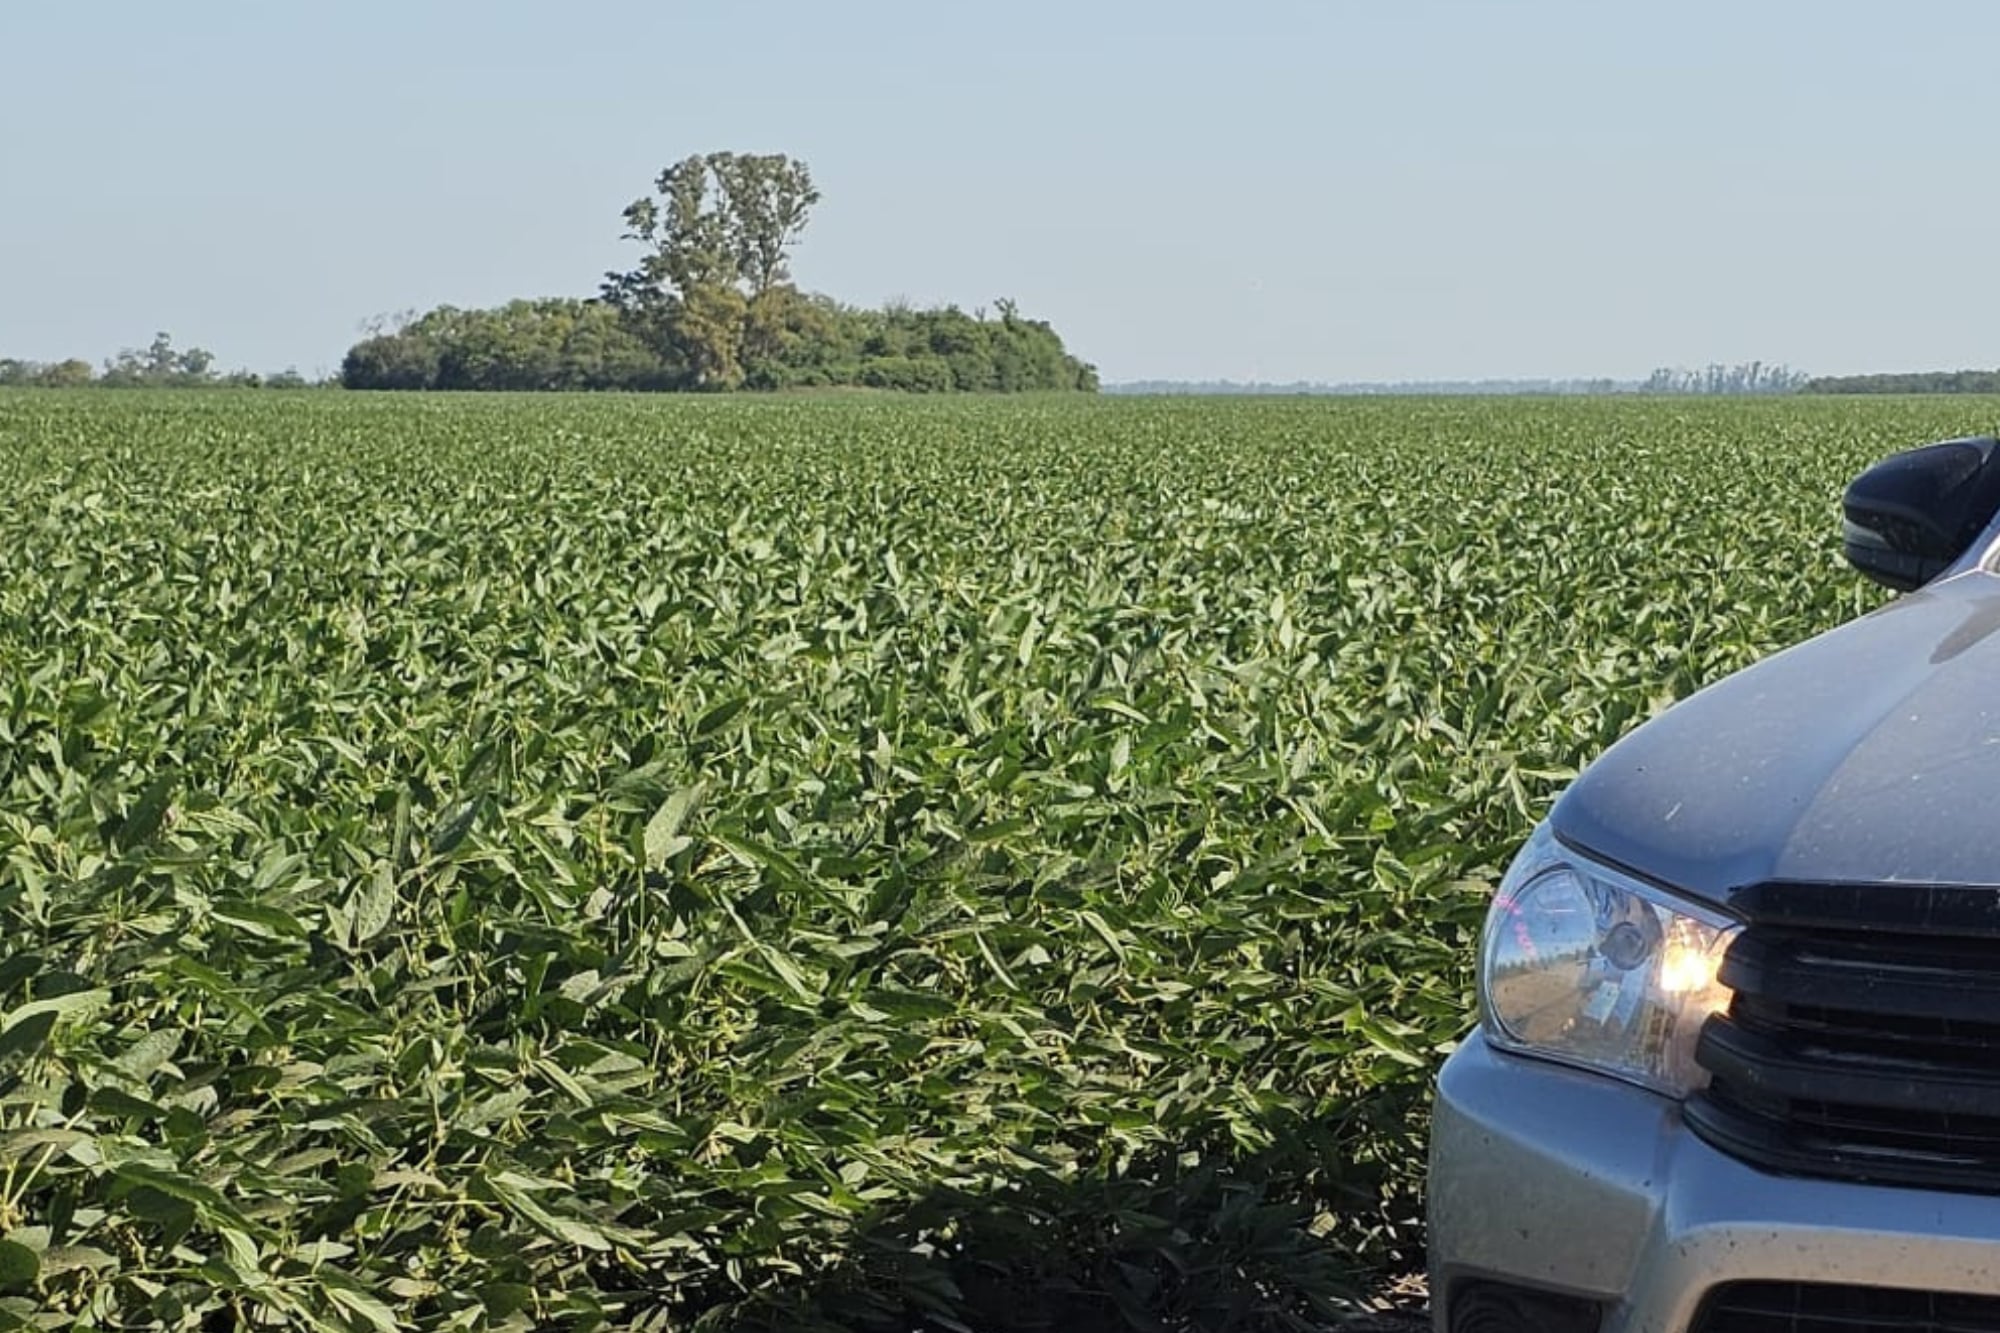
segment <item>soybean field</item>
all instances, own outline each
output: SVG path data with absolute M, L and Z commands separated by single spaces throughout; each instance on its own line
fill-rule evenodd
M 1488 896 L 1510 853 L 1580 765 L 1637 723 L 1705 683 L 1885 600 L 1839 561 L 1838 492 L 1867 461 L 1928 439 L 1991 429 L 1995 400 L 741 399 L 16 391 L 0 402 L 0 1328 L 1242 1330 L 1333 1328 L 1423 1259 L 1421 1192 L 1428 1080 L 1470 1021 L 1470 958 Z

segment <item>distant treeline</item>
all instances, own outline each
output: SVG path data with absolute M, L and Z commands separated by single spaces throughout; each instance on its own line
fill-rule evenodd
M 309 388 L 310 382 L 293 368 L 267 376 L 246 371 L 218 372 L 213 354 L 199 347 L 175 348 L 168 333 L 160 332 L 146 349 L 125 349 L 98 369 L 76 357 L 51 363 L 0 357 L 0 387 L 209 388 Z
M 1803 392 L 1823 394 L 2000 394 L 2000 370 L 1961 369 L 1952 371 L 1893 373 L 1815 378 L 1805 384 Z
M 1787 366 L 1754 361 L 1733 365 L 1711 364 L 1699 370 L 1668 368 L 1657 369 L 1638 388 L 1638 392 L 1649 394 L 1683 394 L 1709 396 L 1780 394 L 1797 392 L 1808 380 L 1808 376 Z
M 995 315 L 952 308 L 861 310 L 778 284 L 743 302 L 724 355 L 707 363 L 684 347 L 671 320 L 649 328 L 609 301 L 566 298 L 518 300 L 496 309 L 468 310 L 442 307 L 355 345 L 342 363 L 342 383 L 353 389 L 654 391 L 855 387 L 928 393 L 1096 389 L 1095 370 L 1070 356 L 1049 324 L 1022 317 L 1004 300 Z
M 1785 366 L 1753 361 L 1732 366 L 1715 363 L 1701 369 L 1659 368 L 1643 380 L 1617 380 L 1608 378 L 1450 380 L 1328 383 L 1299 381 L 1288 383 L 1217 381 L 1141 381 L 1107 385 L 1105 391 L 1113 394 L 1397 396 L 1454 395 L 1499 396 L 1587 396 L 1629 394 L 1690 395 L 1757 395 L 1795 392 L 1806 380 L 1806 376 Z
M 1332 383 L 1300 381 L 1282 383 L 1259 381 L 1133 381 L 1104 385 L 1104 393 L 1126 395 L 1209 396 L 1572 396 L 1638 392 L 1638 382 L 1601 379 L 1512 379 L 1355 382 Z

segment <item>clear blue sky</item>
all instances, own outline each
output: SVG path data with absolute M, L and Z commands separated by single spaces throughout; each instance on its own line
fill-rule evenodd
M 0 356 L 99 358 L 163 329 L 215 351 L 225 366 L 331 368 L 371 313 L 594 290 L 601 271 L 631 262 L 617 214 L 667 162 L 700 150 L 784 151 L 808 160 L 824 196 L 793 265 L 800 284 L 851 300 L 983 303 L 1004 295 L 1049 320 L 1110 378 L 1356 379 L 1643 374 L 1654 366 L 1763 358 L 1822 373 L 1999 364 L 1992 69 L 2000 50 L 2000 6 L 1972 0 L 1687 0 L 1645 4 L 1606 0 L 1011 0 L 1007 2 L 525 3 L 4 0 L 0 14 Z

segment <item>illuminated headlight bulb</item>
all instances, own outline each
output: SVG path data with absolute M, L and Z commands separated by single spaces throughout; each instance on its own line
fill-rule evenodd
M 1501 1048 L 1601 1071 L 1680 1098 L 1706 1081 L 1693 1055 L 1705 1019 L 1727 1007 L 1730 995 L 1717 977 L 1734 928 L 1727 918 L 1591 863 L 1559 846 L 1544 827 L 1514 862 L 1489 913 L 1482 950 L 1481 982 L 1482 1012 L 1489 1040 Z

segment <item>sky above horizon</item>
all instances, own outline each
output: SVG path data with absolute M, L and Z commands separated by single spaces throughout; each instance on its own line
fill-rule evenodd
M 1234 3 L 1020 0 L 1005 6 L 772 0 L 761 6 L 381 0 L 275 5 L 199 0 L 163 7 L 70 0 L 0 6 L 0 356 L 98 361 L 161 330 L 215 351 L 222 366 L 331 372 L 371 315 L 594 290 L 603 271 L 635 262 L 618 214 L 667 163 L 699 150 L 780 151 L 808 161 L 823 196 L 792 264 L 799 285 L 850 301 L 989 306 L 1000 296 L 1047 320 L 1107 378 L 1347 381 L 1644 375 L 1653 368 L 1760 359 L 1822 374 L 2000 365 L 1983 320 L 2000 280 L 1977 266 L 2000 186 L 1970 169 L 1985 159 L 1987 60 L 2000 42 L 2000 6 L 1953 0 L 1605 4 L 1600 0 L 1238 0 Z

